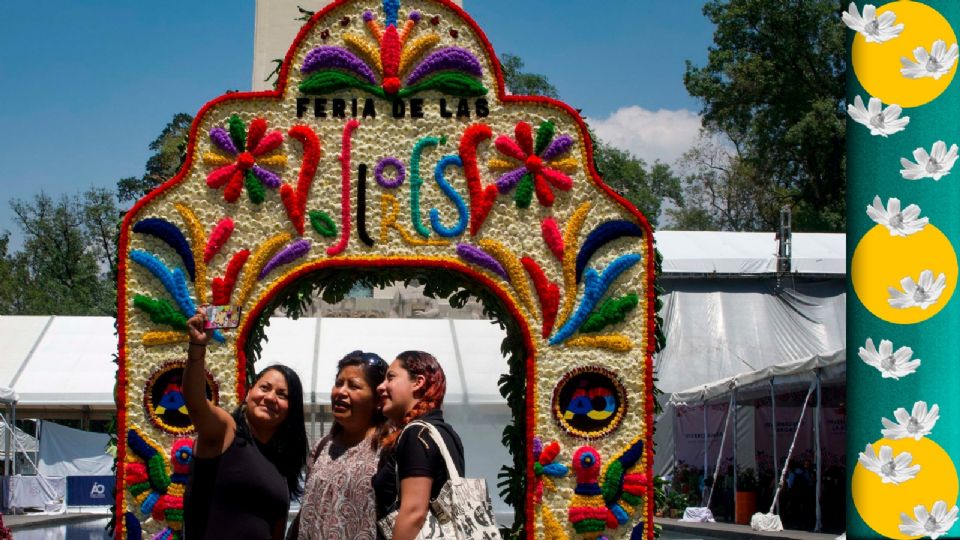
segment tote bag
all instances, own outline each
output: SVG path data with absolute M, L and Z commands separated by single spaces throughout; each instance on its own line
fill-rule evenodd
M 436 499 L 430 501 L 430 510 L 423 526 L 417 536 L 417 540 L 500 540 L 501 536 L 495 521 L 485 480 L 460 477 L 441 435 L 433 425 L 420 421 L 412 421 L 404 430 L 415 424 L 426 428 L 431 437 L 440 450 L 448 473 L 448 480 L 442 487 Z M 378 521 L 378 527 L 385 538 L 392 538 L 394 525 L 399 511 L 395 510 Z M 399 478 L 397 483 L 399 496 Z

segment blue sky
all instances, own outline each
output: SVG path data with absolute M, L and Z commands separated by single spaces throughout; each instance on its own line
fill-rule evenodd
M 21 242 L 8 202 L 10 198 L 29 199 L 41 190 L 53 196 L 76 194 L 92 186 L 114 187 L 118 178 L 141 175 L 149 153 L 147 146 L 176 112 L 194 114 L 204 103 L 228 90 L 248 90 L 251 81 L 254 8 L 253 0 L 223 0 L 151 2 L 51 0 L 40 4 L 28 2 L 0 2 L 0 164 L 0 229 L 12 232 L 14 250 Z M 699 104 L 686 93 L 682 83 L 685 59 L 703 65 L 714 27 L 701 15 L 702 0 L 667 2 L 659 0 L 611 0 L 587 3 L 582 0 L 465 0 L 465 7 L 485 31 L 496 51 L 520 55 L 529 70 L 547 75 L 565 101 L 583 111 L 601 137 L 650 161 L 657 158 L 670 162 L 692 142 Z M 604 5 L 602 12 L 587 6 Z

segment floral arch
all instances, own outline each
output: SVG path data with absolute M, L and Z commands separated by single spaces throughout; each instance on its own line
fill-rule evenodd
M 246 392 L 246 343 L 261 312 L 280 291 L 306 274 L 329 268 L 387 269 L 420 268 L 456 272 L 496 293 L 522 331 L 526 352 L 523 424 L 524 527 L 529 538 L 630 537 L 635 527 L 652 539 L 652 355 L 655 345 L 654 247 L 651 228 L 642 214 L 603 183 L 593 168 L 591 141 L 583 121 L 571 107 L 551 99 L 507 95 L 493 49 L 470 16 L 446 0 L 339 0 L 314 16 L 302 29 L 285 57 L 276 91 L 227 94 L 204 105 L 192 125 L 185 164 L 176 176 L 138 202 L 123 221 L 120 240 L 119 313 L 117 537 L 124 538 L 180 538 L 182 527 L 182 497 L 191 454 L 191 427 L 176 403 L 176 374 L 184 359 L 185 320 L 201 304 L 234 304 L 245 309 L 240 328 L 218 332 L 208 354 L 210 396 L 229 410 Z

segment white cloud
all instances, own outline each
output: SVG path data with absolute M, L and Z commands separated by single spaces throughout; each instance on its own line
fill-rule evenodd
M 671 164 L 693 145 L 697 138 L 701 123 L 699 115 L 687 109 L 650 111 L 635 105 L 618 109 L 605 119 L 586 118 L 587 122 L 601 140 L 617 148 L 628 151 L 650 163 L 658 159 L 665 163 Z

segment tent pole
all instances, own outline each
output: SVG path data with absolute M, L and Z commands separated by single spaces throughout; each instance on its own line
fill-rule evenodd
M 816 511 L 815 532 L 821 531 L 822 527 L 821 498 L 822 481 L 821 458 L 821 444 L 820 440 L 822 415 L 821 410 L 822 400 L 821 374 L 821 370 L 819 367 L 816 371 L 817 397 L 817 405 L 815 421 L 815 448 L 816 470 L 816 486 L 815 497 Z
M 708 456 L 707 433 L 707 403 L 705 399 L 702 405 L 703 405 L 703 437 L 704 459 L 704 467 L 703 471 L 704 479 L 704 483 L 706 480 L 706 476 L 708 469 Z
M 4 430 L 4 447 L 5 451 L 4 470 L 4 477 L 10 477 L 10 465 L 11 455 L 10 451 L 11 447 L 10 433 L 9 426 L 6 427 L 9 428 Z M 12 418 L 11 405 L 8 403 L 7 408 L 8 418 Z
M 8 430 L 14 440 L 13 452 L 10 456 L 12 465 L 11 468 L 11 475 L 17 475 L 16 456 L 16 433 L 15 429 L 16 421 L 16 403 L 14 403 L 12 409 L 10 422 L 12 430 Z M 36 436 L 39 444 L 39 438 L 40 436 L 39 429 L 39 422 L 37 422 L 37 427 L 38 425 Z M 7 446 L 8 454 L 11 448 L 12 447 Z M 39 451 L 39 445 L 38 443 L 38 453 Z
M 771 410 L 772 425 L 773 453 L 772 459 L 774 471 L 774 479 L 779 478 L 777 442 L 778 430 L 776 415 L 775 392 L 775 385 L 774 381 L 775 377 L 771 377 L 770 382 Z M 780 510 L 778 501 L 776 501 L 776 513 L 779 515 Z
M 737 390 L 735 386 L 732 391 L 732 396 L 731 403 L 733 419 L 733 439 L 732 446 L 733 468 L 733 487 L 734 509 L 734 522 L 736 522 L 737 506 L 736 496 L 737 488 L 737 475 L 738 469 L 737 448 L 738 428 L 737 424 L 738 420 L 737 409 Z

